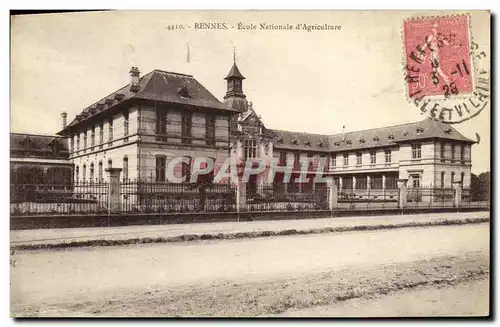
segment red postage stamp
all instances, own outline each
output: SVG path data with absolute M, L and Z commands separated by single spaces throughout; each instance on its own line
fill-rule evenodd
M 473 92 L 473 68 L 471 64 L 469 25 L 469 15 L 458 15 L 446 17 L 428 17 L 417 19 L 409 19 L 404 22 L 403 31 L 406 70 L 407 94 L 410 99 L 425 97 L 453 98 L 459 95 L 469 94 Z

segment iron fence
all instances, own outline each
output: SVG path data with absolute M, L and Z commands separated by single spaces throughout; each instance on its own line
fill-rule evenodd
M 231 212 L 236 210 L 236 190 L 234 186 L 227 184 L 213 184 L 157 182 L 150 180 L 131 180 L 120 183 L 120 191 L 122 199 L 122 213 L 168 213 L 172 212 L 176 213 L 183 212 Z
M 10 203 L 10 212 L 12 216 L 23 215 L 52 214 L 80 214 L 103 213 L 107 212 L 108 195 L 109 185 L 107 182 L 100 180 L 92 181 L 74 181 L 72 185 L 64 184 L 11 184 L 10 191 L 11 198 Z
M 407 193 L 407 201 L 405 207 L 410 208 L 447 208 L 455 206 L 455 190 L 452 188 L 438 188 L 431 186 L 421 186 L 419 187 L 414 187 L 408 188 Z
M 376 189 L 366 188 L 364 189 L 339 189 L 337 192 L 337 204 L 335 209 L 363 210 L 374 209 L 385 209 L 398 208 L 399 197 L 400 195 L 399 189 L 395 188 L 390 188 Z
M 285 188 L 284 184 L 270 184 L 258 185 L 253 188 L 254 192 L 247 192 L 246 197 L 246 210 L 250 212 L 267 211 L 303 211 L 328 210 L 328 203 L 329 191 L 326 184 L 320 183 L 314 185 L 298 186 L 295 184 L 290 184 Z

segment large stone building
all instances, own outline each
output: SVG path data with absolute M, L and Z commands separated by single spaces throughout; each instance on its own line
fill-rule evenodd
M 257 157 L 266 159 L 267 170 L 272 169 L 271 161 L 274 157 L 281 166 L 293 161 L 293 177 L 301 173 L 300 161 L 307 158 L 312 161 L 308 169 L 312 174 L 322 156 L 327 162 L 325 171 L 334 176 L 340 189 L 353 191 L 395 189 L 397 179 L 409 179 L 409 187 L 419 187 L 450 188 L 452 181 L 462 181 L 464 188 L 470 188 L 471 164 L 471 145 L 475 142 L 462 135 L 449 125 L 429 119 L 418 122 L 367 130 L 327 135 L 312 134 L 270 129 L 264 124 L 243 92 L 244 77 L 235 62 L 226 77 L 227 91 L 222 103 L 192 76 L 156 70 L 141 77 L 138 69 L 134 66 L 130 72 L 130 83 L 86 108 L 58 134 L 68 137 L 70 158 L 74 164 L 75 179 L 86 179 L 105 178 L 103 170 L 108 167 L 123 168 L 122 178 L 150 178 L 161 183 L 166 180 L 166 164 L 175 157 L 182 156 L 193 158 L 202 156 L 213 158 L 219 168 L 227 157 L 231 157 L 242 163 L 244 159 Z M 274 182 L 280 189 L 294 191 L 315 187 L 312 183 L 301 184 L 294 183 L 281 185 L 283 174 L 277 174 Z M 252 177 L 250 185 L 265 184 L 267 173 Z M 189 174 L 190 165 L 183 162 L 175 172 L 177 176 Z

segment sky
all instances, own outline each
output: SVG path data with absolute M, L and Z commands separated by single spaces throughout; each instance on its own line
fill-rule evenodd
M 346 132 L 418 121 L 426 118 L 415 106 L 406 100 L 404 78 L 402 25 L 405 18 L 436 14 L 427 12 L 362 12 L 356 11 L 330 12 L 312 11 L 308 12 L 290 11 L 258 12 L 254 11 L 232 12 L 185 11 L 181 12 L 153 11 L 122 11 L 33 15 L 13 17 L 11 21 L 11 131 L 54 135 L 61 127 L 60 112 L 67 111 L 69 122 L 87 106 L 129 83 L 129 69 L 136 65 L 143 75 L 155 69 L 191 74 L 221 101 L 226 89 L 224 78 L 232 65 L 234 48 L 238 67 L 246 78 L 243 85 L 245 94 L 267 127 L 302 132 L 331 134 L 340 133 L 344 125 Z M 490 170 L 490 110 L 488 106 L 481 114 L 454 127 L 467 137 L 476 141 L 476 133 L 480 134 L 481 142 L 472 148 L 473 173 Z M 490 55 L 489 12 L 470 12 L 472 38 Z M 275 24 L 311 24 L 341 26 L 340 30 L 318 31 L 258 30 L 260 23 Z M 194 30 L 195 23 L 226 23 L 229 28 L 225 30 Z M 257 30 L 238 30 L 238 23 L 257 25 Z M 180 24 L 186 27 L 181 30 L 168 28 Z M 186 62 L 188 44 L 190 51 L 190 63 Z

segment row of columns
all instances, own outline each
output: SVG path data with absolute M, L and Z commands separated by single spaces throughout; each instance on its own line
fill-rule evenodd
M 353 175 L 352 178 L 352 189 L 353 191 L 356 190 L 356 176 Z M 382 175 L 382 189 L 385 189 L 386 187 L 386 174 Z M 369 174 L 367 177 L 367 189 L 370 189 L 371 187 L 371 177 Z M 339 188 L 341 192 L 343 188 L 343 179 L 340 175 L 339 178 Z

